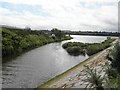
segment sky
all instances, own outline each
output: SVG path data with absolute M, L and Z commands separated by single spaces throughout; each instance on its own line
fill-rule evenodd
M 88 30 L 97 31 L 117 31 L 118 29 L 118 1 L 120 0 L 0 0 L 0 24 L 2 25 L 6 25 L 20 27 L 24 28 L 25 27 L 29 27 L 32 29 L 48 29 L 57 28 L 61 30 L 75 30 L 73 31 L 81 30 L 90 31 Z

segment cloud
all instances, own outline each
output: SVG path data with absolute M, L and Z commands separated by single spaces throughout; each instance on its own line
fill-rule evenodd
M 10 11 L 9 10 L 4 8 L 0 8 L 0 13 L 3 14 L 10 13 Z
M 60 4 L 64 4 L 65 6 L 66 3 L 70 3 L 75 4 L 77 2 L 84 2 L 88 4 L 89 3 L 103 3 L 101 4 L 110 3 L 118 3 L 119 0 L 50 0 L 52 1 L 48 0 L 23 0 L 25 1 L 19 0 L 1 0 L 1 2 L 7 2 L 17 4 L 24 4 L 35 5 L 39 5 L 43 4 L 46 5 L 51 3 L 55 4 L 54 3 Z
M 34 29 L 50 29 L 54 27 L 56 27 L 60 29 L 80 30 L 100 29 L 106 29 L 117 30 L 118 14 L 118 10 L 117 6 L 118 0 L 23 0 L 25 1 L 19 0 L 1 0 L 0 4 L 1 3 L 5 5 L 0 8 L 0 13 L 1 13 L 0 17 L 2 18 L 2 21 L 0 21 L 0 24 L 14 25 L 22 27 L 24 27 L 28 26 Z M 6 2 L 8 4 L 7 6 L 11 5 L 9 6 L 11 7 L 5 7 Z M 20 8 L 23 7 L 25 8 Z

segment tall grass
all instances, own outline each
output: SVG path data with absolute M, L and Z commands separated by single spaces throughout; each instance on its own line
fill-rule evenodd
M 100 72 L 97 72 L 95 68 L 93 67 L 88 67 L 87 65 L 86 69 L 85 69 L 88 76 L 87 75 L 87 79 L 84 80 L 89 83 L 86 87 L 89 85 L 91 87 L 96 88 L 96 90 L 120 90 L 120 46 L 119 42 L 117 42 L 114 47 L 108 55 L 107 57 L 109 61 L 110 59 L 111 63 L 106 62 L 104 66 L 103 64 L 103 68 L 102 66 L 101 69 L 104 73 L 105 71 L 104 75 L 100 75 Z
M 84 66 L 87 68 L 85 70 L 87 74 L 87 79 L 84 80 L 84 81 L 89 83 L 87 85 L 86 88 L 89 86 L 89 88 L 95 88 L 97 90 L 104 90 L 103 86 L 102 82 L 103 84 L 104 77 L 103 77 L 99 74 L 95 68 L 88 66 Z

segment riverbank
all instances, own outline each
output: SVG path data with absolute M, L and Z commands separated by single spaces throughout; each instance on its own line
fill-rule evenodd
M 107 50 L 113 48 L 113 46 L 110 47 L 98 53 L 93 55 L 88 59 L 77 65 L 65 72 L 45 83 L 38 87 L 37 90 L 42 90 L 44 88 L 85 88 L 86 84 L 87 83 L 83 83 L 82 78 L 83 80 L 86 76 L 85 77 L 86 73 L 84 71 L 83 73 L 84 67 L 84 65 L 91 65 L 97 68 L 98 68 L 99 71 L 99 65 L 101 64 L 105 64 L 103 63 L 107 62 L 106 56 L 109 52 L 108 51 L 110 50 Z
M 102 52 L 104 51 L 100 52 L 96 54 L 95 54 L 86 60 L 82 62 L 74 67 L 63 73 L 62 74 L 57 76 L 44 84 L 38 87 L 38 90 L 42 90 L 42 88 L 59 88 L 60 86 L 61 85 L 61 86 L 66 83 L 67 79 L 69 82 L 69 79 L 73 76 L 75 76 L 75 74 L 78 75 L 76 74 L 84 68 L 84 64 L 85 65 L 92 61 L 97 59 L 97 57 L 98 59 L 101 54 L 102 53 L 104 53 Z M 57 84 L 60 82 L 61 84 Z
M 61 42 L 65 40 L 69 40 L 73 38 L 71 37 L 68 37 L 64 38 L 60 39 L 62 40 L 58 39 L 54 41 L 49 42 L 42 45 L 33 47 L 26 49 L 24 49 L 21 53 L 21 51 L 18 53 L 13 54 L 11 55 L 5 56 L 3 57 L 2 55 L 2 63 L 4 63 L 8 62 L 13 59 L 21 55 L 22 54 L 23 54 L 30 51 L 31 50 L 36 49 L 34 48 L 39 48 L 40 47 L 48 44 L 57 42 Z
M 56 42 L 60 42 L 64 40 L 68 40 L 73 38 L 72 37 L 64 35 L 60 32 L 57 33 L 59 36 L 47 34 L 40 31 L 33 31 L 29 29 L 23 30 L 25 29 L 7 28 L 3 28 L 1 29 L 0 30 L 1 32 L 2 30 L 2 55 L 3 61 L 2 59 L 3 63 L 4 63 L 15 57 L 16 57 L 22 54 L 23 53 L 24 53 L 33 49 L 47 44 Z
M 83 65 L 87 65 L 86 64 L 89 60 L 93 58 L 97 55 L 100 53 L 98 53 L 92 56 L 86 60 L 75 66 L 63 73 L 57 76 L 45 83 L 39 86 L 38 86 L 37 90 L 42 90 L 42 88 L 51 88 L 51 86 L 55 84 L 55 83 L 69 75 L 74 71 L 79 68 L 85 66 Z M 58 87 L 54 87 L 52 88 L 56 88 Z

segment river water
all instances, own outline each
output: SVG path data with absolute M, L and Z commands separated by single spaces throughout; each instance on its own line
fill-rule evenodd
M 38 48 L 32 50 L 23 54 L 4 64 L 3 63 L 2 70 L 2 75 L 3 83 L 2 81 L 3 87 L 4 88 L 35 88 L 40 85 L 51 79 L 56 76 L 64 72 L 74 66 L 78 64 L 88 58 L 89 56 L 85 55 L 87 56 L 78 55 L 80 56 L 71 56 L 62 48 L 62 44 L 66 42 L 72 41 L 73 42 L 78 41 L 76 42 L 93 43 L 99 43 L 105 40 L 107 38 L 103 36 L 90 36 L 74 35 L 70 35 L 74 38 L 73 39 L 60 42 L 48 44 Z

